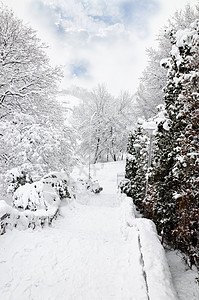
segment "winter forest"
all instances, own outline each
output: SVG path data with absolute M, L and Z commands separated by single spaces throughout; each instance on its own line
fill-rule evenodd
M 50 225 L 59 223 L 64 214 L 59 208 L 64 205 L 71 207 L 71 211 L 76 210 L 71 203 L 86 193 L 88 202 L 91 196 L 106 198 L 103 192 L 109 185 L 109 177 L 114 171 L 114 167 L 122 163 L 124 167 L 123 174 L 117 184 L 117 192 L 120 198 L 129 200 L 126 210 L 133 208 L 139 220 L 140 228 L 145 228 L 141 219 L 147 219 L 147 229 L 155 223 L 157 237 L 165 250 L 176 251 L 182 256 L 186 270 L 194 270 L 194 281 L 195 297 L 189 299 L 197 300 L 199 279 L 199 266 L 199 6 L 187 6 L 181 11 L 177 11 L 160 30 L 157 39 L 159 47 L 146 49 L 149 62 L 144 70 L 136 93 L 132 94 L 121 86 L 121 92 L 116 96 L 109 92 L 106 83 L 100 83 L 91 89 L 74 86 L 60 89 L 60 82 L 64 76 L 62 66 L 52 67 L 46 53 L 47 45 L 37 36 L 37 32 L 16 17 L 13 11 L 1 4 L 0 9 L 0 230 L 3 248 L 12 233 L 14 241 L 18 234 L 17 230 L 23 233 L 31 229 L 33 240 Z M 107 299 L 145 299 L 156 300 L 159 294 L 145 298 L 138 293 L 132 298 L 127 293 L 119 298 L 108 296 L 107 292 L 91 297 L 88 291 L 84 298 L 75 293 L 67 299 Z M 22 297 L 19 291 L 15 297 L 9 293 L 8 285 L 0 284 L 2 290 L 1 299 L 57 299 L 59 294 L 41 298 L 31 290 L 30 296 Z M 85 216 L 75 215 L 80 228 L 85 221 L 88 227 L 97 226 L 96 220 L 90 211 L 87 215 L 95 225 L 88 225 Z M 100 165 L 105 169 L 102 178 L 93 178 L 89 172 L 98 170 Z M 79 170 L 79 175 L 84 173 L 85 178 L 73 178 L 74 170 Z M 163 300 L 178 299 L 168 293 Z M 103 219 L 111 207 L 103 207 Z M 77 206 L 77 210 L 82 212 L 88 208 Z M 91 244 L 85 251 L 95 252 Z M 150 282 L 148 281 L 146 290 L 150 296 Z M 138 236 L 139 248 L 145 250 Z M 77 244 L 74 249 L 81 248 L 81 244 Z M 15 248 L 15 242 L 10 243 L 11 247 Z M 103 227 L 104 219 L 98 223 Z M 146 272 L 145 280 L 151 276 Z M 0 263 L 4 260 L 0 253 Z M 10 287 L 14 292 L 14 287 L 10 282 Z M 146 259 L 143 253 L 141 261 Z M 77 284 L 77 291 L 82 289 Z M 68 249 L 63 248 L 62 253 Z

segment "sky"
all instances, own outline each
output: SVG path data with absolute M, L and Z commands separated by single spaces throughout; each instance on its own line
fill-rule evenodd
M 91 89 L 100 83 L 104 83 L 112 94 L 116 95 L 122 90 L 127 90 L 131 93 L 135 93 L 140 81 L 142 73 L 147 64 L 146 48 L 157 46 L 157 36 L 160 29 L 167 24 L 167 20 L 173 15 L 176 10 L 183 9 L 187 3 L 194 4 L 198 3 L 198 0 L 16 0 L 1 0 L 3 3 L 12 8 L 16 15 L 23 20 L 25 24 L 31 25 L 37 32 L 38 36 L 49 46 L 47 53 L 53 66 L 60 65 L 63 67 L 64 77 L 61 84 L 61 88 L 68 89 L 73 85 L 79 86 L 84 88 Z

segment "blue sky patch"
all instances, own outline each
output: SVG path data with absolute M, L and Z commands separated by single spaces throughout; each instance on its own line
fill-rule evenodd
M 111 16 L 101 15 L 103 16 L 93 15 L 87 15 L 91 17 L 96 21 L 101 21 L 108 25 L 114 25 L 114 24 L 119 22 L 119 20 L 113 20 L 115 19 Z
M 156 0 L 126 0 L 120 4 L 120 10 L 122 18 L 122 20 L 126 26 L 127 25 L 132 26 L 139 30 L 139 29 L 143 28 L 147 29 L 147 24 L 152 15 L 156 14 L 159 10 L 160 9 L 159 4 Z
M 55 27 L 57 27 L 57 32 L 63 36 L 64 34 L 65 36 L 65 31 L 64 27 L 60 24 L 59 24 Z
M 82 65 L 72 65 L 72 74 L 77 77 L 82 77 L 86 75 L 87 71 L 87 70 L 86 66 Z

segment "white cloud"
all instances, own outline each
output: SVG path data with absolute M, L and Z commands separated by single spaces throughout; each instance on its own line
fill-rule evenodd
M 90 88 L 100 82 L 105 82 L 113 93 L 118 93 L 120 89 L 128 89 L 132 92 L 135 92 L 142 72 L 146 64 L 147 58 L 145 52 L 145 48 L 154 44 L 155 36 L 170 16 L 174 13 L 176 9 L 183 8 L 187 1 L 183 0 L 112 0 L 108 1 L 102 0 L 7 0 L 3 0 L 7 5 L 11 6 L 18 16 L 24 19 L 25 23 L 29 22 L 38 32 L 40 38 L 50 45 L 48 52 L 53 64 L 61 64 L 65 66 L 65 78 L 62 85 L 66 87 L 75 84 L 85 87 Z M 197 0 L 192 0 L 191 4 L 197 3 Z

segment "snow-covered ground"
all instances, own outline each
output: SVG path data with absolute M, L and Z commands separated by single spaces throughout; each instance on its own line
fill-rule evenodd
M 166 255 L 172 276 L 173 280 L 173 283 L 176 290 L 177 291 L 179 300 L 198 300 L 199 298 L 199 285 L 197 284 L 195 279 L 199 277 L 199 275 L 195 267 L 191 270 L 183 263 L 183 259 L 181 254 L 176 251 L 166 251 Z
M 52 227 L 40 228 L 33 230 L 20 231 L 15 229 L 0 237 L 0 299 L 5 300 L 109 300 L 140 300 L 149 300 L 175 299 L 175 295 L 170 278 L 167 263 L 163 251 L 153 228 L 150 229 L 150 220 L 145 230 L 146 223 L 142 220 L 133 218 L 133 208 L 129 207 L 129 201 L 121 203 L 122 199 L 117 193 L 117 174 L 124 173 L 124 162 L 119 163 L 99 164 L 92 168 L 92 177 L 97 178 L 103 187 L 102 193 L 95 195 L 79 195 L 74 203 L 62 202 L 61 215 L 54 223 Z M 193 280 L 195 275 L 194 271 L 188 271 L 191 276 L 184 271 L 181 261 L 178 262 L 178 269 L 174 264 L 176 258 L 175 254 L 168 254 L 175 286 L 180 300 L 185 300 L 189 294 L 189 300 L 198 300 L 199 293 Z M 74 171 L 73 176 L 80 177 L 87 176 L 87 170 L 79 168 Z M 156 252 L 153 260 L 154 248 Z M 189 278 L 188 283 L 183 281 Z

